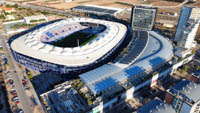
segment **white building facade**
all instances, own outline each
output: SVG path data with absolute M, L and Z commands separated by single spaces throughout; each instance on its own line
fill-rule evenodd
M 178 46 L 181 47 L 188 49 L 190 49 L 192 46 L 192 44 L 195 38 L 199 25 L 200 14 L 200 10 L 199 8 L 187 7 L 183 7 L 180 14 L 179 20 L 176 31 L 175 37 L 175 41 L 176 41 Z

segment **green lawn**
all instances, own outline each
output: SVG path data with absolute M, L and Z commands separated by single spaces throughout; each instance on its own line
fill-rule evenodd
M 71 35 L 66 37 L 61 40 L 58 41 L 53 44 L 52 45 L 60 47 L 77 47 L 78 45 L 78 40 L 79 42 L 79 46 L 83 46 L 87 44 L 89 42 L 97 37 L 99 35 L 92 35 L 88 33 L 78 32 L 72 34 Z

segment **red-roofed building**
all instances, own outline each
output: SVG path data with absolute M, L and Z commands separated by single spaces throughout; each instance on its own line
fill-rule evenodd
M 5 11 L 7 13 L 11 13 L 17 11 L 13 8 L 8 8 L 4 6 L 0 6 L 0 11 Z

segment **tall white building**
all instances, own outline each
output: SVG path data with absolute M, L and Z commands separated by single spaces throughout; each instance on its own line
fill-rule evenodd
M 175 37 L 175 41 L 176 41 L 178 46 L 181 47 L 188 49 L 190 49 L 192 46 L 192 44 L 196 35 L 199 25 L 200 19 L 200 8 L 187 7 L 183 7 L 180 14 L 179 20 L 176 31 Z

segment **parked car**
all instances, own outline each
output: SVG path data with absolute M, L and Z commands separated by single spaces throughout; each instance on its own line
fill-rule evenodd
M 5 74 L 10 74 L 10 71 L 9 71 Z
M 10 91 L 11 92 L 16 91 L 15 88 L 11 88 Z
M 15 85 L 13 84 L 10 86 L 13 88 L 15 88 Z
M 24 112 L 21 108 L 16 111 L 19 113 L 24 113 Z
M 17 93 L 12 93 L 13 96 L 17 96 Z
M 8 78 L 12 78 L 10 73 L 8 73 L 7 76 Z
M 29 87 L 25 85 L 24 88 L 25 90 L 29 90 L 30 88 Z
M 15 89 L 15 87 L 13 87 L 12 86 L 11 91 L 14 91 Z
M 14 102 L 17 104 L 19 104 L 20 103 L 18 99 L 17 101 Z
M 12 99 L 12 101 L 18 101 L 20 99 L 16 96 L 15 95 Z
M 15 82 L 11 79 L 9 79 L 9 83 L 12 84 Z
M 22 83 L 24 86 L 27 84 L 27 81 L 24 79 L 23 78 Z
M 17 94 L 16 90 L 11 91 L 9 92 L 14 95 L 15 94 Z
M 26 78 L 27 80 L 27 77 L 25 76 L 23 76 L 25 81 Z

